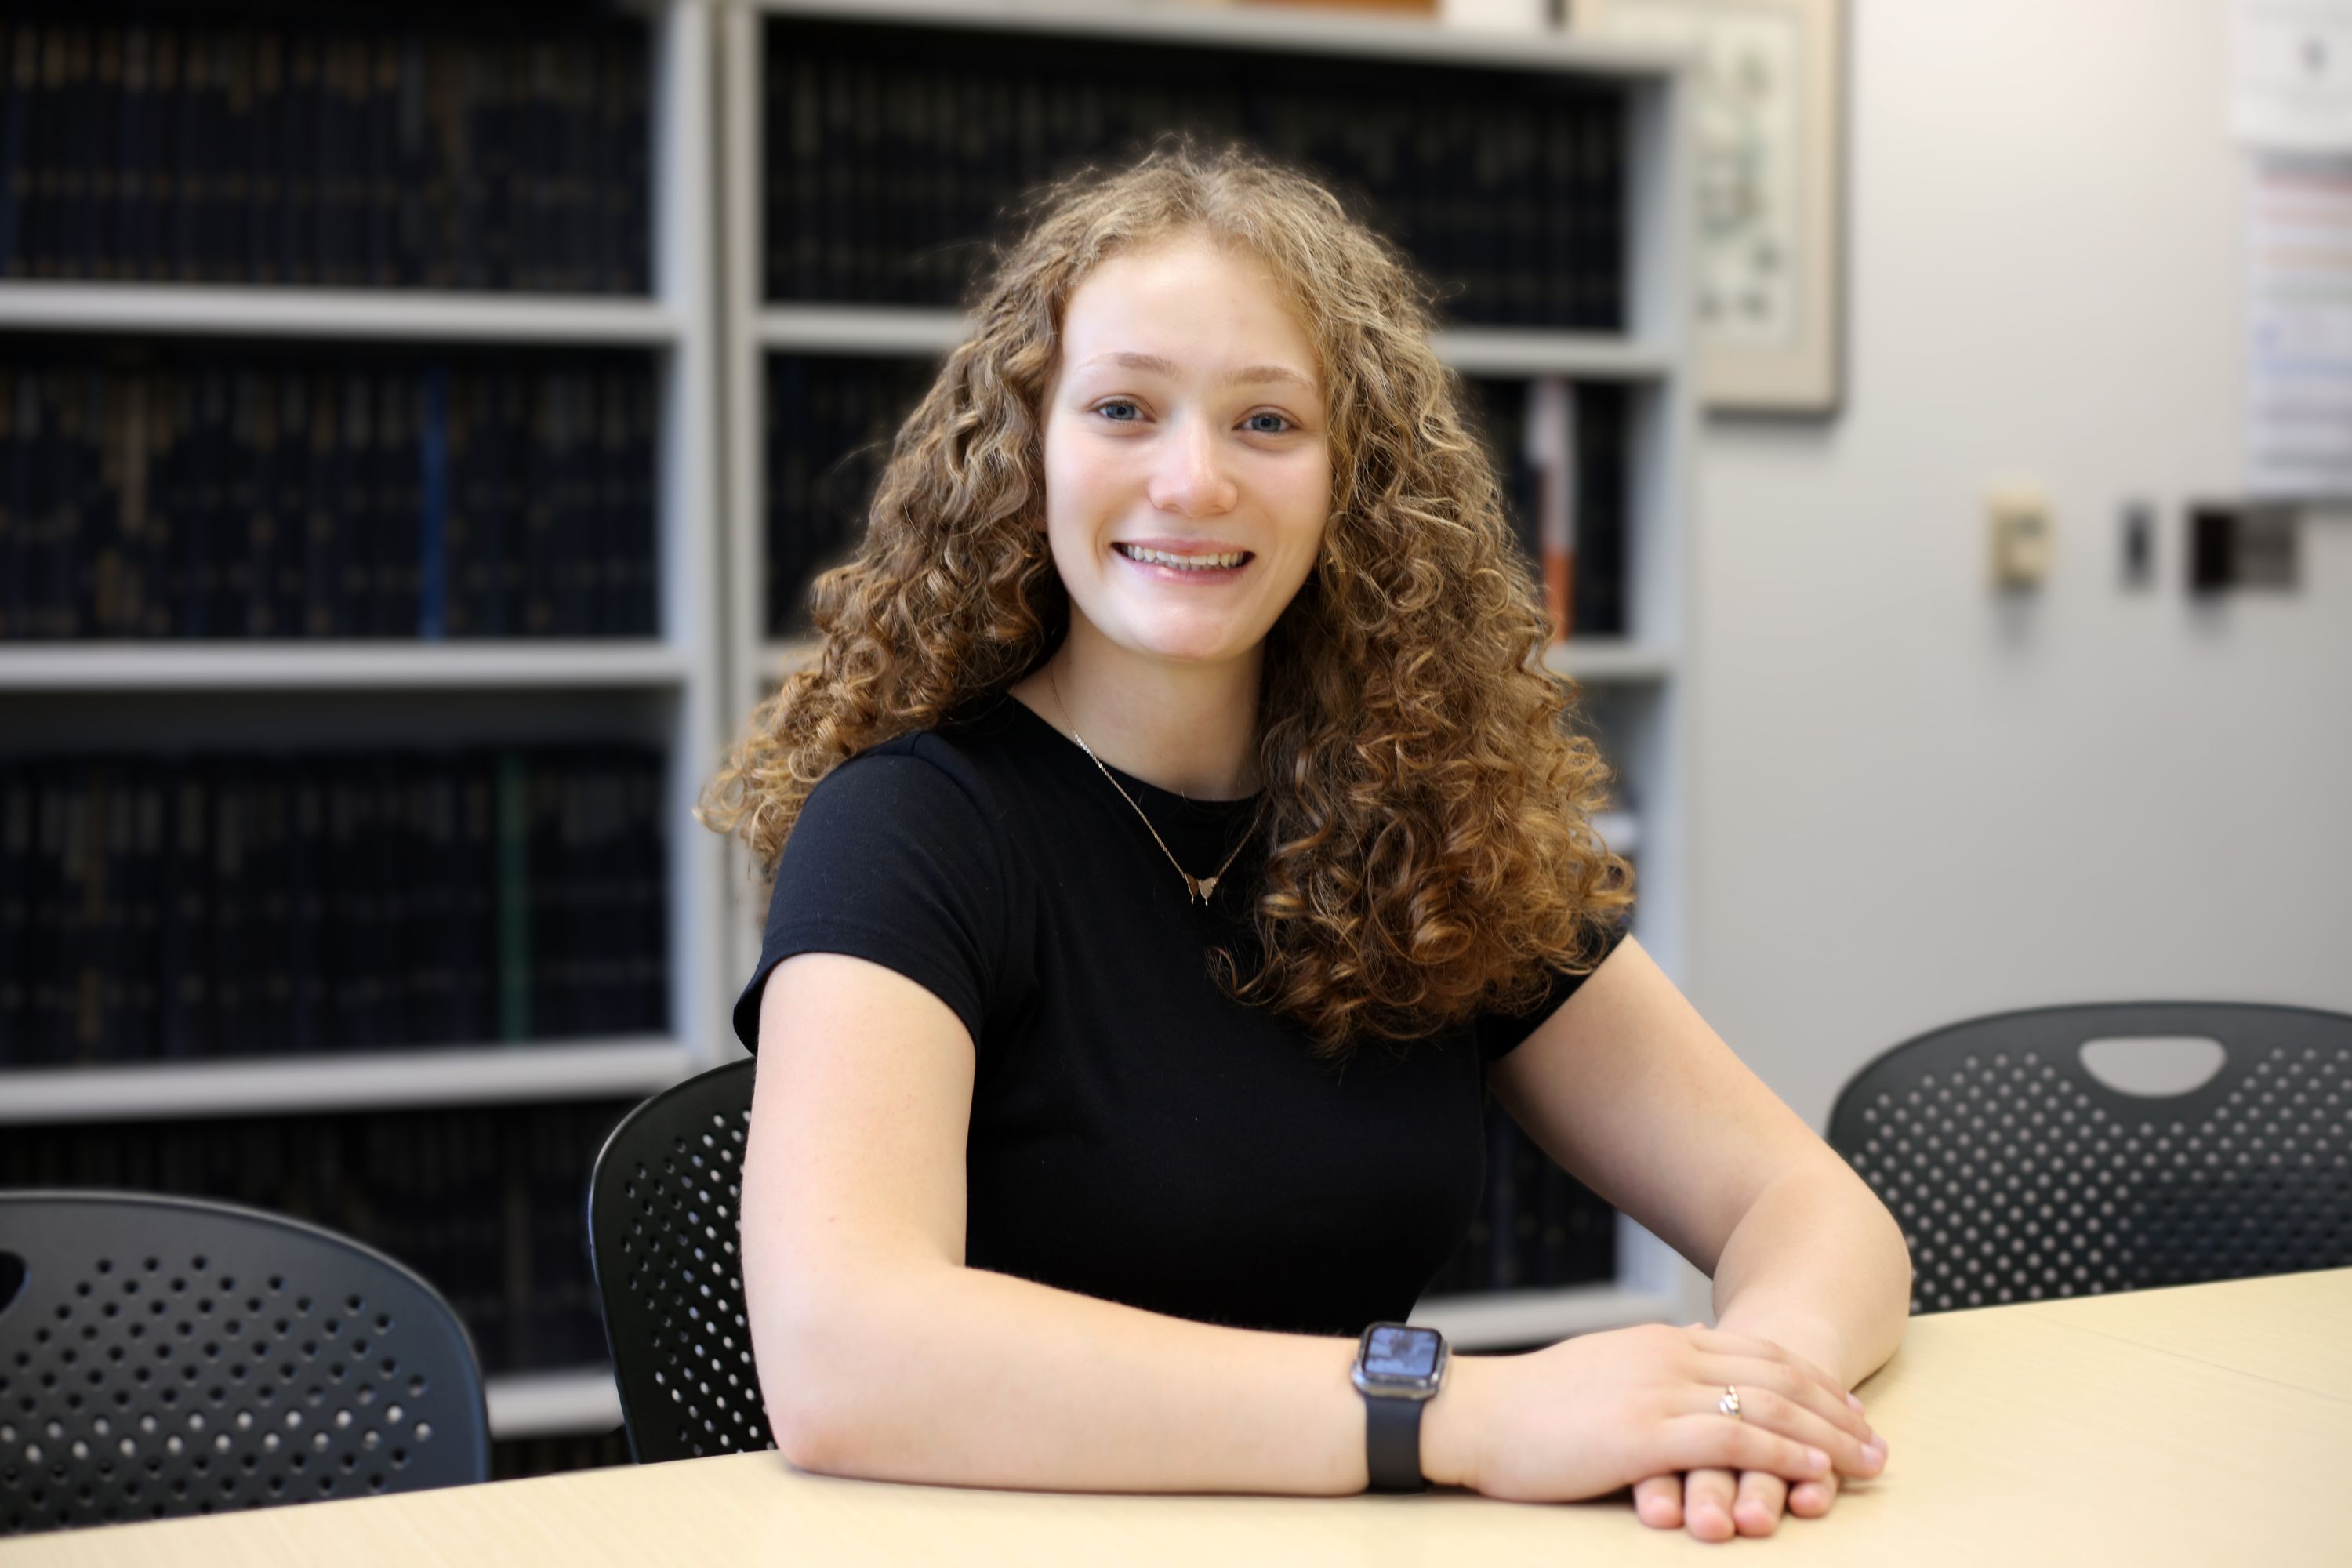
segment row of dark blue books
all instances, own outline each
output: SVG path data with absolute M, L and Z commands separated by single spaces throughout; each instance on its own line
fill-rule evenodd
M 1608 1283 L 1615 1279 L 1617 1256 L 1614 1210 L 1538 1149 L 1499 1104 L 1490 1101 L 1487 1111 L 1485 1187 L 1479 1211 L 1463 1245 L 1424 1289 L 1428 1297 Z
M 639 294 L 648 288 L 649 47 L 642 18 L 572 11 L 520 20 L 483 7 L 431 20 L 373 19 L 320 8 L 284 16 L 222 5 L 200 18 L 171 5 L 116 5 L 101 14 L 32 3 L 20 19 L 0 24 L 0 277 L 120 281 Z
M 161 1122 L 87 1123 L 11 1127 L 0 1141 L 0 1188 L 96 1188 L 163 1193 L 239 1203 L 320 1224 L 385 1252 L 416 1270 L 446 1296 L 465 1321 L 487 1373 L 593 1366 L 607 1360 L 602 1316 L 586 1253 L 584 1215 L 588 1174 L 604 1138 L 630 1105 L 598 1102 Z
M 666 1032 L 669 1016 L 665 813 L 660 754 L 632 745 L 572 744 L 414 752 L 355 752 L 298 755 L 89 756 L 0 760 L 0 1068 L 322 1053 L 441 1045 L 476 1045 Z
M 772 16 L 767 18 L 764 160 L 765 284 L 768 299 L 950 306 L 964 299 L 990 243 L 1008 233 L 1008 209 L 1038 185 L 1085 164 L 1125 160 L 1164 132 L 1187 132 L 1207 145 L 1237 140 L 1316 172 L 1416 258 L 1455 321 L 1611 332 L 1625 331 L 1627 100 L 1617 89 L 1544 73 L 1175 44 L 925 26 Z
M 392 349 L 70 347 L 17 342 L 0 358 L 0 639 L 649 637 L 656 633 L 656 408 L 650 361 L 623 351 L 537 351 L 525 354 Z
M 897 430 L 928 389 L 937 371 L 936 361 L 909 357 L 777 354 L 769 356 L 763 415 L 767 479 L 764 575 L 769 634 L 782 638 L 810 632 L 809 590 L 816 576 L 853 553 L 864 539 L 869 504 Z

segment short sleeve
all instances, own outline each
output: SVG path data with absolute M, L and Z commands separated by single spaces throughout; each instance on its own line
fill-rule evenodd
M 1528 1011 L 1514 1015 L 1493 1013 L 1481 1016 L 1472 1026 L 1483 1058 L 1490 1063 L 1507 1055 L 1531 1036 L 1591 975 L 1554 971 L 1545 995 Z M 1626 928 L 1619 923 L 1609 928 L 1603 936 L 1601 953 L 1592 972 L 1596 971 L 1625 939 Z
M 780 858 L 759 964 L 732 1009 L 735 1032 L 747 1048 L 756 1050 L 761 991 L 773 968 L 788 958 L 808 951 L 842 953 L 875 962 L 907 976 L 941 998 L 979 1041 L 1001 968 L 1005 902 L 994 825 L 963 783 L 919 755 L 893 752 L 863 754 L 838 766 L 811 791 Z

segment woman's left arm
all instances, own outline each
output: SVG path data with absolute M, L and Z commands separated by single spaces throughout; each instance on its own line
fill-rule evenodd
M 1534 1034 L 1496 1065 L 1488 1082 L 1512 1116 L 1559 1164 L 1712 1276 L 1718 1330 L 1773 1342 L 1849 1389 L 1893 1354 L 1907 1319 L 1912 1274 L 1906 1247 L 1894 1217 L 1843 1161 L 1738 1059 L 1637 943 L 1629 937 Z M 1769 1479 L 1694 1471 L 1687 1489 L 1664 1477 L 1636 1489 L 1635 1500 L 1646 1522 L 1671 1526 L 1687 1520 L 1695 1534 L 1767 1533 L 1791 1501 L 1801 1514 L 1825 1512 L 1833 1491 L 1807 1482 L 1793 1500 Z

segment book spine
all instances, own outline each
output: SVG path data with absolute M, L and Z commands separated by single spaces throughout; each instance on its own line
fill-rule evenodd
M 1586 636 L 1624 636 L 1627 632 L 1628 549 L 1632 443 L 1634 438 L 1629 389 L 1616 385 L 1587 385 L 1578 388 L 1576 432 L 1579 456 L 1576 470 L 1579 488 L 1576 531 L 1578 557 L 1574 624 Z
M 223 282 L 268 283 L 276 281 L 269 232 L 271 211 L 259 201 L 264 126 L 257 110 L 253 36 L 243 28 L 222 34 L 222 102 L 220 110 L 218 275 Z
M 112 612 L 115 585 L 122 574 L 117 521 L 108 488 L 110 445 L 120 438 L 107 393 L 107 376 L 100 366 L 89 364 L 74 367 L 68 374 L 62 432 L 68 445 L 61 478 L 57 564 L 65 596 L 66 619 L 58 635 L 78 638 L 99 634 L 101 585 L 108 595 L 104 609 Z
M 486 492 L 487 455 L 483 381 L 462 364 L 455 373 L 442 369 L 446 388 L 443 433 L 445 509 L 441 521 L 445 634 L 451 638 L 486 637 L 489 626 L 488 601 L 495 585 L 495 570 L 486 556 L 485 514 L 492 500 Z
M 391 185 L 392 226 L 390 285 L 405 288 L 429 287 L 428 275 L 434 258 L 433 217 L 438 199 L 438 170 L 428 138 L 430 90 L 425 44 L 417 35 L 406 33 L 396 40 L 396 82 L 394 89 Z
M 252 767 L 242 758 L 231 758 L 220 764 L 213 802 L 212 845 L 213 904 L 209 950 L 212 1000 L 212 1038 L 224 1051 L 240 1054 L 250 1047 L 257 1009 L 252 991 L 258 899 L 248 852 L 253 795 Z
M 273 536 L 267 598 L 270 624 L 277 637 L 291 638 L 304 637 L 309 624 L 308 581 L 308 518 L 310 421 L 302 369 L 288 366 L 264 369 L 261 374 L 268 498 Z
M 66 1024 L 63 1059 L 85 1066 L 103 1059 L 103 991 L 107 972 L 106 929 L 109 910 L 107 883 L 108 780 L 102 769 L 93 766 L 76 769 L 64 792 L 63 926 L 68 953 L 60 1004 Z
M 520 557 L 520 617 L 517 631 L 523 636 L 541 637 L 556 634 L 555 575 L 558 570 L 555 511 L 566 477 L 564 471 L 568 433 L 560 372 L 543 363 L 530 373 L 530 399 L 524 458 L 527 477 L 521 493 Z
M 105 92 L 99 79 L 100 36 L 86 25 L 73 27 L 68 34 L 65 100 L 68 130 L 59 167 L 63 233 L 62 276 L 80 278 L 102 276 L 101 181 L 110 177 L 111 167 L 102 136 L 101 105 Z M 115 28 L 102 30 L 110 37 L 117 36 Z
M 283 278 L 289 284 L 309 286 L 323 282 L 324 227 L 322 174 L 328 154 L 325 100 L 322 95 L 323 38 L 311 27 L 296 27 L 286 35 L 284 78 L 278 133 L 280 188 L 284 196 L 279 216 L 278 259 Z
M 225 568 L 230 542 L 238 534 L 229 510 L 227 466 L 231 458 L 231 396 L 226 374 L 219 363 L 208 360 L 192 368 L 188 566 L 188 587 L 183 634 L 197 637 L 219 637 L 232 632 L 231 595 L 236 585 Z
M 623 629 L 630 635 L 651 638 L 661 635 L 662 563 L 656 482 L 660 419 L 651 369 L 641 361 L 632 370 L 626 383 L 627 435 L 625 457 L 627 558 L 630 563 L 627 610 Z
M 635 1026 L 649 1032 L 667 1033 L 671 1030 L 669 858 L 665 805 L 664 760 L 658 753 L 644 752 L 628 776 L 625 805 L 625 863 L 628 875 L 625 929 L 635 934 L 629 945 L 630 972 L 635 981 L 635 1005 L 631 1011 Z
M 332 934 L 331 964 L 336 1016 L 335 1045 L 341 1049 L 366 1049 L 388 1044 L 373 1035 L 379 1009 L 376 989 L 380 985 L 372 849 L 372 789 L 360 763 L 338 760 L 328 772 L 330 871 L 326 895 L 330 910 L 328 929 Z
M 251 889 L 247 901 L 247 943 L 251 972 L 247 1034 L 235 1048 L 257 1054 L 282 1054 L 296 1048 L 294 1030 L 295 975 L 290 963 L 294 916 L 290 872 L 291 828 L 284 768 L 273 761 L 257 758 L 250 767 L 246 854 Z
M 341 412 L 336 382 L 324 372 L 300 372 L 294 389 L 306 431 L 302 460 L 304 500 L 302 516 L 303 631 L 309 637 L 324 637 L 349 635 L 342 575 L 343 530 L 340 514 L 344 492 Z
M 328 490 L 332 513 L 330 527 L 330 554 L 335 564 L 337 634 L 350 637 L 374 635 L 376 594 L 374 494 L 367 471 L 374 451 L 372 389 L 367 375 L 356 367 L 346 367 L 340 374 L 340 417 L 331 459 Z
M 37 871 L 34 855 L 37 796 L 32 770 L 22 764 L 0 761 L 0 1069 L 20 1065 L 19 1054 L 33 1033 L 30 980 L 33 969 L 33 888 Z
M 213 888 L 210 850 L 212 805 L 208 771 L 202 763 L 190 759 L 173 770 L 167 796 L 159 932 L 158 1051 L 166 1058 L 184 1058 L 206 1057 L 212 1051 L 211 960 Z
M 26 23 L 0 23 L 0 278 L 28 276 L 28 233 L 34 171 L 31 130 L 38 89 L 38 29 Z
M 20 639 L 37 635 L 30 614 L 37 500 L 36 481 L 40 425 L 38 372 L 20 365 L 0 371 L 0 639 Z
M 150 412 L 152 373 L 140 365 L 113 379 L 110 395 L 120 405 L 122 445 L 120 457 L 119 489 L 113 504 L 129 574 L 121 608 L 122 636 L 149 637 L 169 635 L 169 616 L 165 583 L 169 569 L 169 537 L 151 507 L 150 489 L 154 450 Z
M 259 286 L 274 286 L 290 281 L 285 247 L 288 160 L 297 155 L 300 143 L 289 142 L 283 135 L 287 90 L 285 38 L 277 28 L 256 31 L 249 39 L 250 85 L 249 128 L 240 145 L 248 200 L 242 227 L 247 258 L 247 281 Z
M 380 32 L 362 42 L 361 91 L 356 107 L 363 131 L 359 142 L 362 152 L 360 192 L 364 236 L 361 269 L 364 287 L 381 289 L 397 287 L 401 281 L 399 226 L 402 216 L 401 104 L 404 75 L 402 45 L 398 37 Z
M 138 804 L 135 786 L 125 771 L 110 765 L 98 770 L 91 811 L 92 858 L 98 879 L 93 906 L 95 970 L 89 1059 L 100 1062 L 133 1059 L 142 1053 L 133 1034 L 131 1015 L 135 925 L 132 884 L 138 844 Z
M 459 754 L 454 765 L 457 792 L 453 873 L 457 899 L 451 924 L 457 944 L 456 1038 L 467 1042 L 487 1042 L 501 1036 L 501 889 L 505 868 L 500 853 L 499 784 L 494 759 L 488 753 L 471 750 Z
M 378 376 L 376 445 L 369 468 L 374 490 L 378 595 L 374 632 L 382 637 L 413 639 L 420 634 L 423 503 L 421 489 L 422 465 L 417 432 L 423 396 L 422 384 L 405 368 L 385 368 Z
M 1563 378 L 1541 377 L 1528 384 L 1527 457 L 1537 476 L 1538 534 L 1546 605 L 1555 642 L 1570 636 L 1576 548 L 1574 500 L 1576 496 L 1574 403 L 1570 385 Z
M 27 1027 L 6 1045 L 10 1062 L 17 1066 L 45 1065 L 68 1056 L 68 1027 L 64 1000 L 68 945 L 65 936 L 69 918 L 64 871 L 67 835 L 64 768 L 60 764 L 35 763 L 26 768 L 33 795 L 33 834 L 26 965 Z
M 422 384 L 422 409 L 417 434 L 418 485 L 421 500 L 416 636 L 426 641 L 441 640 L 448 630 L 448 528 L 449 522 L 448 377 L 445 364 L 428 366 Z
M 499 754 L 497 763 L 497 819 L 499 882 L 497 888 L 499 1038 L 511 1043 L 531 1038 L 531 888 L 530 777 L 523 754 L 509 748 Z
M 377 1045 L 397 1048 L 415 1043 L 411 1002 L 418 990 L 410 905 L 416 889 L 415 851 L 408 807 L 409 782 L 416 767 L 414 758 L 376 754 L 368 760 L 372 775 L 371 853 L 375 946 L 371 968 L 376 978 L 372 993 L 376 1013 L 370 1037 Z
M 328 790 L 316 758 L 291 761 L 283 772 L 288 819 L 284 877 L 288 913 L 285 944 L 289 990 L 286 1029 L 288 1049 L 303 1054 L 328 1050 L 334 1042 L 333 979 L 330 968 L 331 911 L 328 901 Z

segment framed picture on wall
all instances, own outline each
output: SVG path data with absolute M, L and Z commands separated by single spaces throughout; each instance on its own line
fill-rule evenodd
M 1833 415 L 1843 395 L 1843 37 L 1841 0 L 1571 0 L 1570 23 L 1578 31 L 1688 48 L 1699 60 L 1693 127 L 1697 205 L 1693 261 L 1699 398 L 1708 410 L 1796 415 Z

